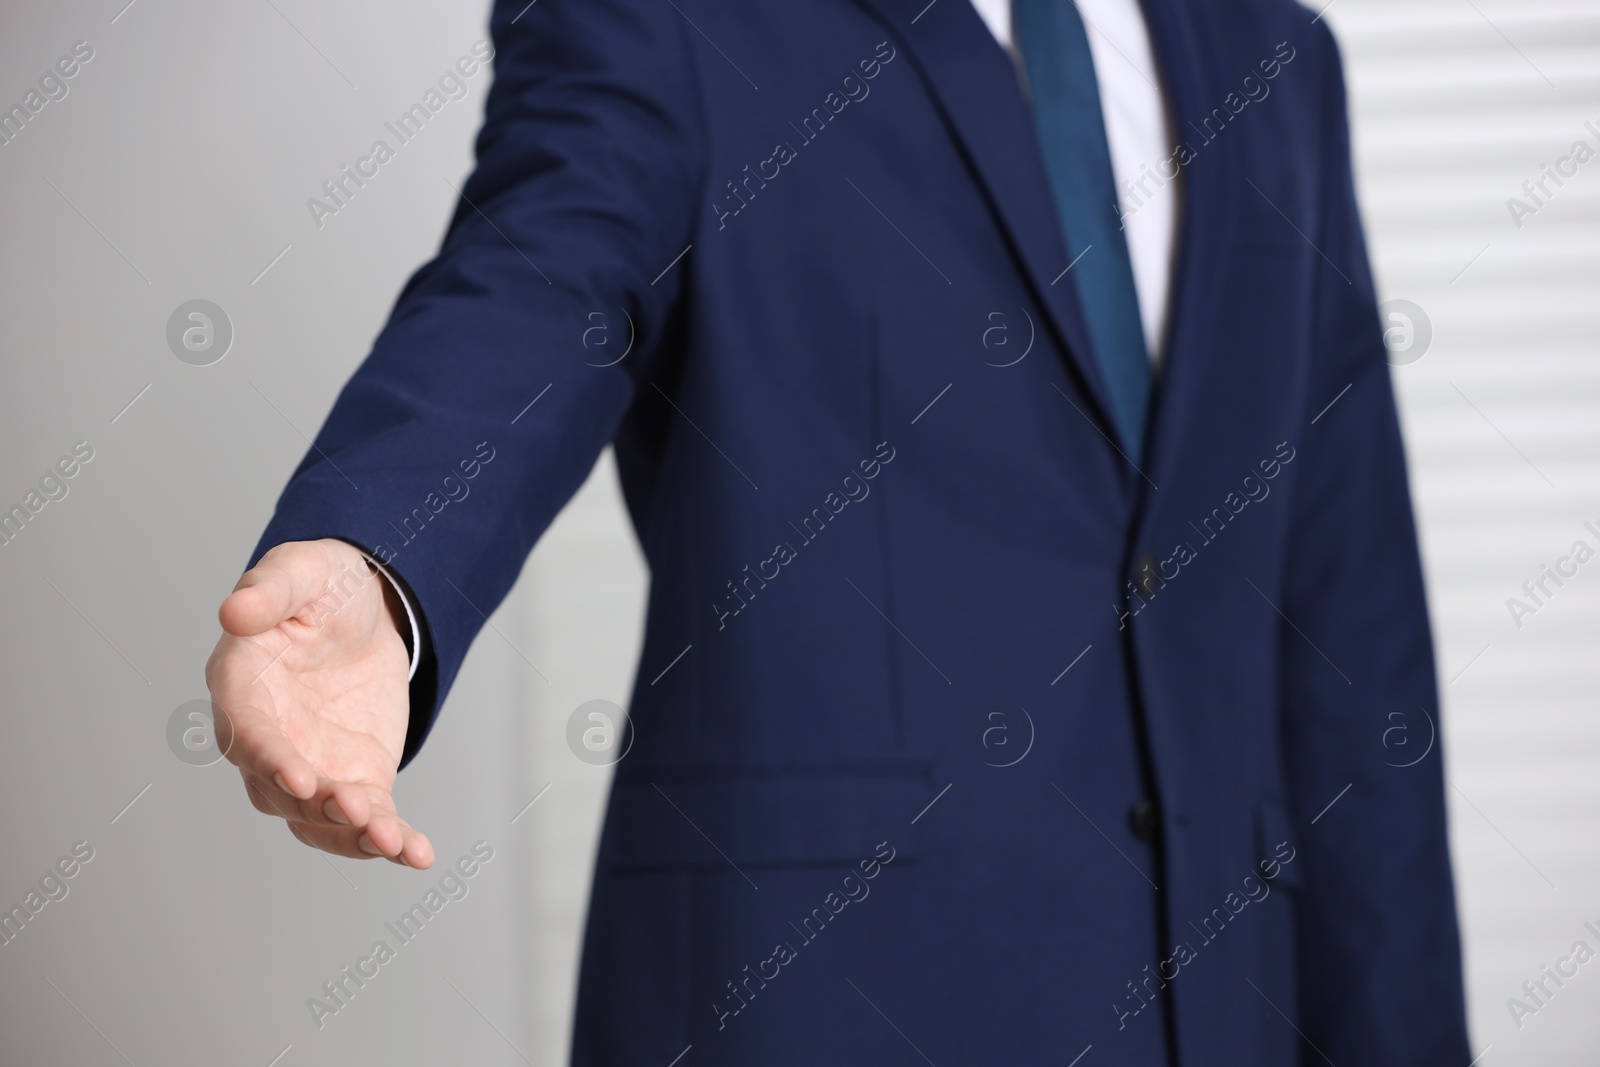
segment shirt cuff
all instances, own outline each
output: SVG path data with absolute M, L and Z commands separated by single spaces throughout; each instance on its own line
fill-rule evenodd
M 363 550 L 361 554 L 369 565 L 379 572 L 395 591 L 405 610 L 410 633 L 410 637 L 407 643 L 410 655 L 408 682 L 414 678 L 420 662 L 422 649 L 422 639 L 415 609 L 409 596 L 403 586 L 387 567 Z

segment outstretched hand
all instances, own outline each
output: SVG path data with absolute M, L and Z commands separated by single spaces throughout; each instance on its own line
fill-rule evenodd
M 217 739 L 228 760 L 239 767 L 250 802 L 262 813 L 283 818 L 294 837 L 315 848 L 351 858 L 383 857 L 416 868 L 430 868 L 435 857 L 429 840 L 397 814 L 392 794 L 409 722 L 408 657 L 399 629 L 406 624 L 397 593 L 354 547 L 336 539 L 278 544 L 244 575 L 218 611 L 224 633 L 207 663 L 206 676 L 216 714 Z

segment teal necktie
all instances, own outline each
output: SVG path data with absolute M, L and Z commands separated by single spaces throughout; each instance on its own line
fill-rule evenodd
M 1141 463 L 1153 379 L 1129 255 L 1116 208 L 1117 195 L 1091 51 L 1082 19 L 1072 0 L 1012 0 L 1014 31 L 1030 90 L 1034 124 L 1071 267 L 1069 278 L 1076 288 L 1091 343 L 1113 408 L 1112 414 L 1136 466 Z

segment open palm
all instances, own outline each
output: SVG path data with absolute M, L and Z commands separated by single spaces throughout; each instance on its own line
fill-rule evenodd
M 430 842 L 397 815 L 392 792 L 408 726 L 408 656 L 398 628 L 403 610 L 393 589 L 353 547 L 336 539 L 280 544 L 244 575 L 218 611 L 224 633 L 207 663 L 206 675 L 216 713 L 217 740 L 230 761 L 239 767 L 249 799 L 259 811 L 286 819 L 291 832 L 304 843 L 335 854 L 359 858 L 384 857 L 415 868 L 428 868 L 434 860 Z

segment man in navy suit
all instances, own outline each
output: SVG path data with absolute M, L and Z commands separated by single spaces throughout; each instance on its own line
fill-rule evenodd
M 1324 22 L 1285 0 L 818 0 L 817 4 L 516 0 L 494 9 L 495 80 L 472 174 L 438 258 L 417 272 L 290 483 L 246 573 L 225 603 L 208 677 L 251 800 L 314 848 L 429 867 L 433 848 L 394 811 L 392 782 L 420 747 L 471 643 L 538 537 L 610 443 L 652 579 L 629 756 L 618 765 L 599 852 L 579 985 L 575 1064 L 1467 1065 L 1457 926 L 1446 841 L 1433 659 L 1398 425 L 1354 195 L 1339 57 Z M 598 323 L 616 343 L 585 347 Z

